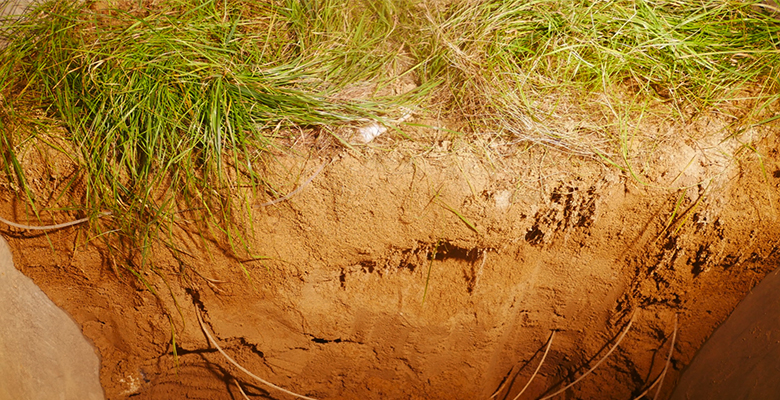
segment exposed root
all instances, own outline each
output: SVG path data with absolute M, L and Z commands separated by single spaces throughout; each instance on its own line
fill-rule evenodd
M 234 378 L 234 381 L 239 390 L 239 391 L 244 399 L 246 400 L 250 400 L 249 398 L 244 391 L 241 386 L 237 379 Z
M 648 388 L 632 400 L 638 400 L 642 398 L 646 395 L 657 385 L 662 382 L 664 378 L 668 368 L 674 348 L 678 326 L 678 317 L 676 314 L 675 317 L 674 329 L 673 333 L 670 347 L 665 366 L 662 372 Z M 656 399 L 660 392 L 661 387 L 659 386 L 658 390 L 655 395 L 654 399 Z
M 667 358 L 665 366 L 660 376 L 659 386 L 657 391 L 653 399 L 656 400 L 661 392 L 662 387 L 665 376 L 667 372 L 674 349 L 676 337 L 678 326 L 678 316 L 676 313 L 675 316 L 674 330 L 672 338 L 669 352 Z
M 514 371 L 515 366 L 513 365 L 510 369 L 500 386 L 496 390 L 488 399 L 492 399 L 499 395 L 510 381 L 510 377 L 512 376 L 512 372 Z
M 326 162 L 321 165 L 312 175 L 297 188 L 288 194 L 280 198 L 276 199 L 260 204 L 254 207 L 264 207 L 276 204 L 287 200 L 299 192 L 312 182 L 315 177 L 321 172 L 328 163 Z
M 526 384 L 523 388 L 512 400 L 517 400 L 526 390 L 534 379 L 538 373 L 544 362 L 548 353 L 554 338 L 555 331 L 552 331 L 550 338 L 549 338 L 547 346 L 540 362 L 536 369 Z
M 544 400 L 549 399 L 555 396 L 564 392 L 576 384 L 587 376 L 602 364 L 609 356 L 616 349 L 630 329 L 635 319 L 636 315 L 636 310 L 635 310 L 629 322 L 624 330 L 619 337 L 616 342 L 613 346 L 605 355 L 602 359 L 598 361 L 595 365 L 582 375 L 574 381 L 568 385 L 561 389 L 551 394 L 538 400 Z
M 54 230 L 72 226 L 80 224 L 89 221 L 91 217 L 82 218 L 74 221 L 59 224 L 51 225 L 39 226 L 35 226 L 20 224 L 14 222 L 0 217 L 0 222 L 15 228 L 30 230 Z M 103 212 L 98 214 L 97 218 L 108 216 L 113 214 L 110 212 Z
M 196 314 L 199 323 L 202 329 L 209 341 L 229 362 L 242 371 L 259 382 L 269 387 L 301 399 L 308 400 L 316 400 L 316 399 L 295 393 L 275 385 L 255 375 L 232 359 L 218 344 L 206 328 L 204 323 L 200 314 L 200 310 L 196 308 Z

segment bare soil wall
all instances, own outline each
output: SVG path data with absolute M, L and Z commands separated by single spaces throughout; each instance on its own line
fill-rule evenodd
M 18 267 L 75 319 L 102 355 L 101 382 L 109 399 L 240 398 L 237 382 L 250 397 L 268 392 L 273 399 L 286 396 L 258 384 L 229 364 L 207 341 L 195 318 L 197 308 L 223 348 L 243 366 L 280 386 L 311 397 L 327 399 L 464 399 L 513 398 L 524 386 L 539 363 L 551 332 L 556 332 L 543 365 L 522 398 L 540 398 L 582 375 L 604 356 L 633 317 L 631 329 L 606 361 L 566 393 L 569 399 L 630 399 L 642 394 L 663 372 L 677 315 L 676 342 L 659 398 L 668 398 L 682 370 L 716 326 L 724 320 L 747 291 L 778 265 L 777 190 L 780 180 L 776 138 L 770 136 L 759 145 L 764 158 L 725 159 L 720 147 L 683 146 L 654 153 L 656 181 L 643 183 L 595 160 L 579 159 L 542 149 L 493 148 L 488 156 L 456 142 L 441 141 L 424 153 L 401 145 L 387 152 L 379 144 L 358 155 L 346 150 L 315 152 L 312 159 L 285 155 L 267 167 L 291 190 L 322 163 L 327 166 L 306 188 L 286 202 L 253 209 L 251 220 L 237 221 L 255 254 L 247 254 L 238 236 L 200 235 L 184 216 L 171 235 L 176 250 L 155 244 L 153 267 L 140 268 L 138 258 L 122 258 L 79 228 L 36 235 L 4 227 Z M 20 205 L 5 193 L 0 212 L 21 219 Z M 123 267 L 127 264 L 139 269 L 156 296 Z M 271 199 L 261 192 L 255 204 Z M 171 334 L 175 332 L 176 359 Z

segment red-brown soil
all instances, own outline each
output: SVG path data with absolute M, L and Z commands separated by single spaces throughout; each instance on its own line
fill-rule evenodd
M 677 314 L 680 326 L 660 398 L 668 398 L 680 374 L 709 335 L 756 283 L 777 266 L 780 229 L 777 223 L 780 144 L 767 126 L 754 132 L 759 158 L 728 137 L 723 121 L 703 117 L 689 126 L 656 125 L 655 130 L 686 129 L 686 143 L 662 144 L 646 157 L 639 180 L 598 160 L 578 158 L 549 149 L 505 142 L 467 142 L 423 129 L 407 132 L 420 142 L 397 143 L 385 136 L 356 153 L 350 150 L 312 150 L 308 156 L 279 155 L 267 166 L 277 185 L 292 190 L 323 163 L 328 164 L 310 184 L 286 202 L 253 209 L 250 220 L 238 222 L 257 257 L 243 254 L 241 242 L 230 243 L 217 232 L 201 237 L 183 218 L 171 234 L 179 255 L 159 244 L 153 246 L 154 264 L 141 272 L 156 296 L 122 266 L 138 258 L 119 259 L 81 226 L 37 235 L 6 227 L 1 230 L 13 250 L 16 265 L 76 320 L 102 356 L 101 382 L 109 399 L 239 399 L 238 381 L 250 398 L 290 398 L 258 384 L 229 363 L 210 345 L 197 323 L 196 310 L 201 308 L 208 329 L 231 356 L 252 372 L 294 392 L 320 399 L 488 399 L 501 387 L 495 398 L 512 399 L 522 389 L 539 363 L 551 332 L 556 332 L 544 364 L 522 398 L 533 399 L 549 395 L 591 368 L 609 350 L 635 313 L 633 325 L 615 351 L 594 371 L 558 399 L 631 399 L 642 393 L 663 371 Z M 1 215 L 25 221 L 20 202 L 8 191 L 0 204 Z M 174 327 L 178 367 L 171 346 Z M 257 195 L 255 205 L 271 199 L 266 195 Z

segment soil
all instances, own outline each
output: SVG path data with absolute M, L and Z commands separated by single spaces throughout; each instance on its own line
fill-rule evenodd
M 405 126 L 411 141 L 394 137 L 392 130 L 357 151 L 307 144 L 296 153 L 278 154 L 266 166 L 274 184 L 292 191 L 324 163 L 325 167 L 308 185 L 285 202 L 252 209 L 250 219 L 236 221 L 245 235 L 224 236 L 217 230 L 203 234 L 183 216 L 170 235 L 178 251 L 155 243 L 151 266 L 141 267 L 137 256 L 119 257 L 83 226 L 38 234 L 5 227 L 1 231 L 13 250 L 15 265 L 75 319 L 101 354 L 101 382 L 108 399 L 241 399 L 240 386 L 249 398 L 291 398 L 254 380 L 232 365 L 208 342 L 197 321 L 198 311 L 222 348 L 246 369 L 284 388 L 318 399 L 483 399 L 514 399 L 538 367 L 550 339 L 549 352 L 521 399 L 535 399 L 554 393 L 596 365 L 634 321 L 616 348 L 603 363 L 557 399 L 632 399 L 642 394 L 666 370 L 659 398 L 669 398 L 681 373 L 711 333 L 753 286 L 778 265 L 780 234 L 777 212 L 780 165 L 776 125 L 751 128 L 755 153 L 728 136 L 729 120 L 713 113 L 684 124 L 652 120 L 645 128 L 685 140 L 658 141 L 631 175 L 601 161 L 528 144 L 479 138 L 466 141 L 438 130 Z M 30 155 L 25 164 L 34 187 L 58 185 L 68 171 L 52 176 Z M 27 224 L 21 201 L 7 189 L 0 202 L 0 213 Z M 676 318 L 679 322 L 670 363 L 666 363 Z M 252 198 L 253 205 L 273 200 L 266 192 Z M 128 264 L 139 270 L 147 287 L 127 270 Z M 56 222 L 84 215 L 57 213 Z M 242 237 L 255 253 L 243 251 Z M 99 222 L 110 227 L 111 217 Z

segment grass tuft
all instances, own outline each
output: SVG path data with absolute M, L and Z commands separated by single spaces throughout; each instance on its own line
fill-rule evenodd
M 159 2 L 134 2 L 47 0 L 18 16 L 0 14 L 0 128 L 0 170 L 4 180 L 21 189 L 35 214 L 48 198 L 75 197 L 68 191 L 81 190 L 79 206 L 92 217 L 111 211 L 120 234 L 147 256 L 155 240 L 172 241 L 171 223 L 189 218 L 206 232 L 224 236 L 231 247 L 249 243 L 233 225 L 236 211 L 251 212 L 248 195 L 260 187 L 277 194 L 264 172 L 272 154 L 288 150 L 292 129 L 316 128 L 331 135 L 345 147 L 356 150 L 333 126 L 398 121 L 415 112 L 454 117 L 466 127 L 459 137 L 485 136 L 543 146 L 604 162 L 643 182 L 637 159 L 648 139 L 639 137 L 638 126 L 655 112 L 686 120 L 727 103 L 745 103 L 743 128 L 772 122 L 780 94 L 780 16 L 756 1 L 609 0 L 596 2 L 563 0 L 438 2 L 421 0 L 328 0 L 255 2 L 248 0 L 166 0 Z M 36 194 L 24 173 L 24 153 L 46 145 L 78 166 L 58 193 Z M 475 225 L 445 205 L 476 233 Z M 46 135 L 54 132 L 64 140 L 47 142 Z M 7 10 L 13 0 L 0 0 L 0 8 Z
M 265 180 L 257 168 L 285 128 L 334 125 L 379 119 L 410 104 L 411 96 L 361 100 L 337 98 L 340 91 L 353 82 L 376 79 L 391 55 L 384 44 L 393 27 L 386 7 L 347 7 L 347 1 L 260 3 L 247 1 L 225 2 L 212 0 L 170 1 L 158 6 L 143 4 L 116 8 L 107 3 L 89 3 L 54 0 L 36 6 L 19 19 L 5 19 L 0 35 L 12 39 L 0 57 L 0 90 L 7 99 L 20 99 L 62 123 L 75 150 L 88 210 L 111 210 L 126 234 L 145 240 L 173 221 L 179 210 L 190 210 L 218 225 L 229 219 L 238 186 L 262 186 Z M 28 190 L 13 141 L 28 139 L 18 132 L 3 137 L 4 173 Z M 2 107 L 6 117 L 22 102 L 8 100 Z
M 642 96 L 668 104 L 679 114 L 698 112 L 741 97 L 747 89 L 760 93 L 754 99 L 760 106 L 778 101 L 780 53 L 780 17 L 757 6 L 758 2 L 708 1 L 637 1 L 617 0 L 600 2 L 543 0 L 456 3 L 439 10 L 426 9 L 425 39 L 419 42 L 419 54 L 425 55 L 424 78 L 434 80 L 444 77 L 455 111 L 466 115 L 476 130 L 488 130 L 582 155 L 610 154 L 612 143 L 605 131 L 612 118 L 597 107 L 600 97 L 626 91 L 633 96 Z

